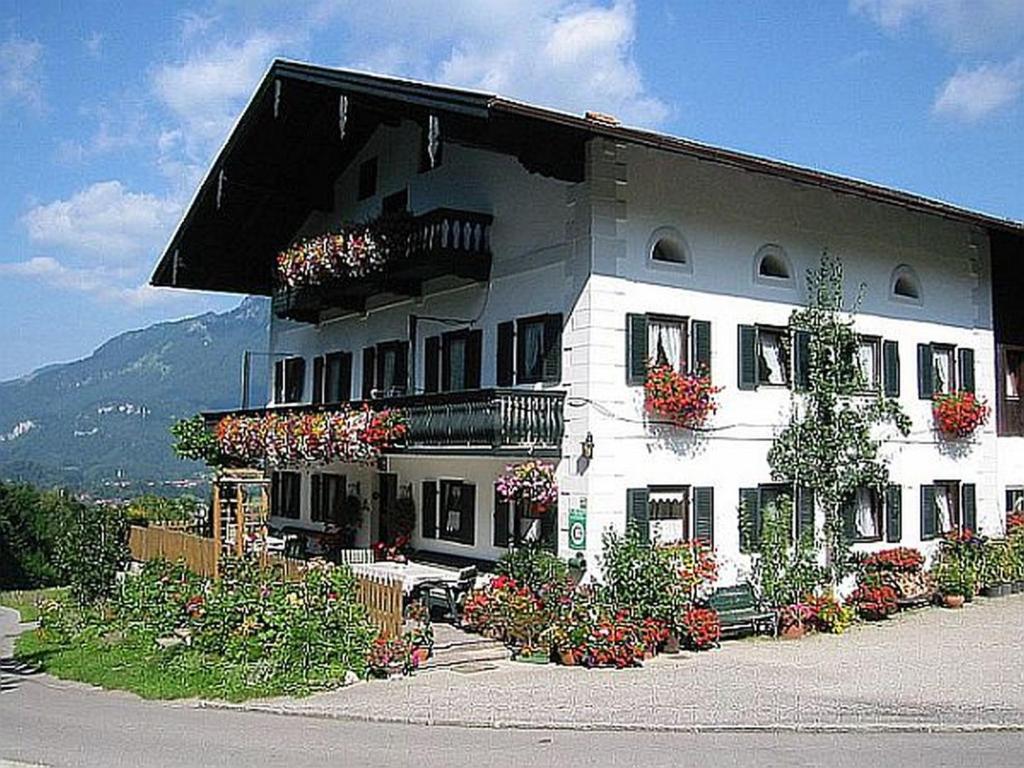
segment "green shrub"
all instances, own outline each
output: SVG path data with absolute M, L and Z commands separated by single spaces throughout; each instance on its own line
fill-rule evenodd
M 341 683 L 350 671 L 362 676 L 376 632 L 356 596 L 356 584 L 349 568 L 312 561 L 298 581 L 284 582 L 278 570 L 265 570 L 245 561 L 225 562 L 223 579 L 210 582 L 187 571 L 182 565 L 156 561 L 147 563 L 139 573 L 126 576 L 121 587 L 106 602 L 85 606 L 56 602 L 44 606 L 40 629 L 46 639 L 69 646 L 98 641 L 139 649 L 139 658 L 184 675 L 197 668 L 214 669 L 223 683 L 266 692 L 297 693 Z
M 828 584 L 828 573 L 818 562 L 818 550 L 815 545 L 813 531 L 807 531 L 794 542 L 791 532 L 792 520 L 792 504 L 788 496 L 781 496 L 777 502 L 767 504 L 762 511 L 760 538 L 753 556 L 752 580 L 761 600 L 768 606 L 776 609 L 803 602 L 810 596 L 818 594 Z
M 58 493 L 43 493 L 27 485 L 7 485 L 0 482 L 0 590 L 37 588 L 57 584 L 58 571 L 53 562 L 53 552 L 56 535 L 55 521 L 59 518 L 66 505 L 65 501 Z
M 127 543 L 127 519 L 122 509 L 114 506 L 88 505 L 71 499 L 56 522 L 57 536 L 55 548 L 55 561 L 64 582 L 69 586 L 72 597 L 82 605 L 90 604 L 108 597 L 113 593 L 118 571 L 124 567 L 129 558 Z
M 567 578 L 568 569 L 566 562 L 547 550 L 536 544 L 528 544 L 512 549 L 501 557 L 496 564 L 496 572 L 513 579 L 519 584 L 527 587 L 536 594 L 544 593 L 554 584 L 564 584 Z
M 680 551 L 678 547 L 660 545 L 647 539 L 637 527 L 629 525 L 624 536 L 610 529 L 602 535 L 602 553 L 601 560 L 607 602 L 627 609 L 638 619 L 658 619 L 677 632 L 682 632 L 681 620 L 691 604 L 693 592 L 689 583 L 680 576 Z

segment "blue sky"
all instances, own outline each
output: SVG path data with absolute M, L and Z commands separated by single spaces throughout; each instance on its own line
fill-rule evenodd
M 0 300 L 6 331 L 0 339 L 0 380 L 22 375 L 45 363 L 81 357 L 118 332 L 166 319 L 234 305 L 239 297 L 150 289 L 145 280 L 211 157 L 274 55 L 480 88 L 577 112 L 593 109 L 614 113 L 626 122 L 891 185 L 1017 220 L 1024 219 L 1024 0 L 792 0 L 787 3 L 638 0 L 483 0 L 364 2 L 349 0 L 220 0 L 192 3 L 0 1 L 0 135 L 4 183 L 0 191 Z

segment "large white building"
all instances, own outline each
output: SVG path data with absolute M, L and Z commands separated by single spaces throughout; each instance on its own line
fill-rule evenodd
M 273 64 L 204 181 L 154 274 L 155 285 L 274 296 L 267 358 L 275 383 L 271 409 L 329 408 L 361 400 L 402 408 L 411 422 L 409 439 L 376 467 L 345 465 L 277 468 L 273 522 L 311 530 L 321 527 L 337 489 L 358 493 L 370 506 L 359 537 L 365 545 L 380 538 L 378 508 L 401 496 L 411 497 L 418 517 L 412 545 L 422 551 L 490 561 L 521 536 L 544 536 L 564 556 L 580 546 L 594 563 L 603 530 L 643 518 L 665 538 L 711 536 L 730 580 L 743 572 L 739 504 L 754 508 L 785 488 L 773 486 L 766 455 L 774 434 L 787 421 L 793 392 L 786 328 L 790 314 L 805 301 L 805 275 L 826 250 L 843 260 L 849 297 L 865 286 L 858 320 L 863 365 L 874 386 L 897 398 L 914 424 L 910 436 L 886 435 L 892 485 L 881 494 L 862 493 L 849 524 L 861 547 L 928 546 L 946 526 L 968 525 L 996 535 L 1024 483 L 1024 422 L 1017 392 L 1024 339 L 1024 307 L 1014 260 L 1024 258 L 1024 226 L 895 190 L 618 125 L 604 115 L 572 116 L 484 94 L 281 61 Z M 405 209 L 415 218 L 413 244 L 378 274 L 318 288 L 284 289 L 274 282 L 275 255 L 292 241 Z M 710 431 L 698 433 L 649 422 L 643 408 L 644 367 L 657 346 L 682 370 L 704 362 L 722 391 Z M 509 462 L 535 456 L 556 463 L 561 502 L 541 520 L 521 518 L 496 499 L 494 481 Z M 951 444 L 933 431 L 931 392 L 973 388 L 995 406 L 995 418 L 969 441 Z M 794 525 L 807 525 L 814 506 L 800 493 Z

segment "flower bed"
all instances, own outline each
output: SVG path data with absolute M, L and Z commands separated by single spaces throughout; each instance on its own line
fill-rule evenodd
M 712 385 L 710 377 L 701 373 L 680 373 L 667 365 L 653 366 L 649 371 L 644 385 L 645 397 L 645 408 L 647 412 L 667 419 L 677 426 L 692 429 L 700 429 L 717 409 L 715 397 L 723 389 Z
M 954 391 L 954 392 L 936 395 L 933 400 L 933 415 L 937 429 L 944 436 L 952 438 L 967 438 L 987 422 L 991 411 L 985 400 L 968 391 Z
M 692 608 L 683 615 L 682 626 L 684 630 L 684 636 L 687 647 L 697 651 L 709 649 L 717 645 L 721 636 L 721 627 L 718 613 L 714 610 L 709 608 Z
M 247 463 L 266 462 L 272 465 L 303 463 L 327 463 L 335 461 L 368 463 L 377 459 L 383 449 L 399 441 L 407 433 L 407 426 L 401 413 L 394 410 L 373 411 L 366 407 L 360 410 L 299 414 L 282 414 L 270 413 L 260 416 L 224 416 L 217 426 L 214 434 L 222 454 Z
M 892 588 L 898 600 L 905 603 L 926 601 L 933 595 L 934 589 L 932 578 L 924 570 L 924 557 L 918 550 L 906 547 L 899 547 L 879 551 L 863 558 L 861 565 L 863 575 L 862 582 L 878 586 L 887 586 Z

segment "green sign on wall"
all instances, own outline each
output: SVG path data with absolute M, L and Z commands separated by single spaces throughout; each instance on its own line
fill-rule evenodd
M 587 520 L 587 499 L 582 496 L 570 510 L 568 518 L 568 544 L 570 549 L 575 550 L 586 550 Z

